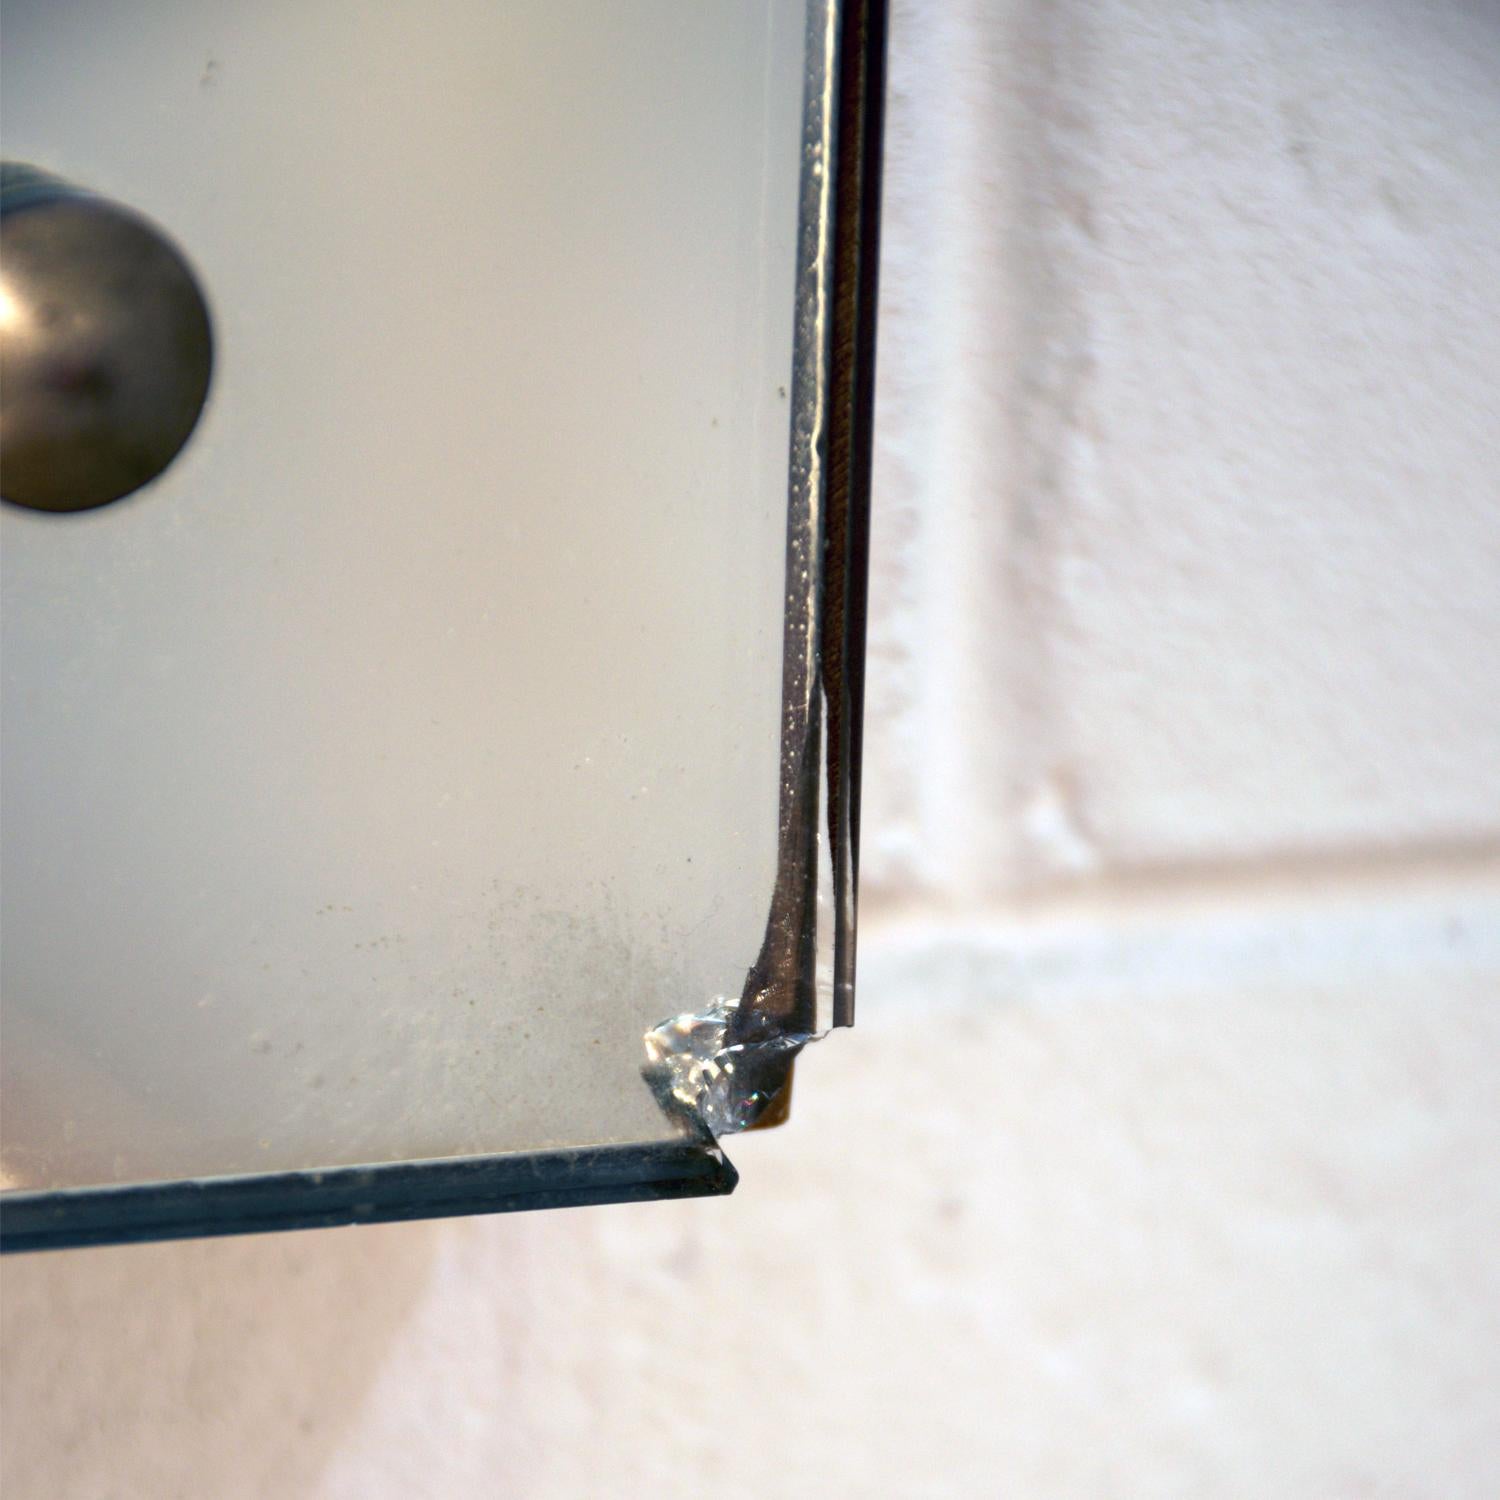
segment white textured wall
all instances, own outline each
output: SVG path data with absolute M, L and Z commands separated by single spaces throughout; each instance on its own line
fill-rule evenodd
M 1491 1497 L 1500 1492 L 1500 603 L 1500 9 L 1489 0 L 1070 0 L 898 6 L 893 42 L 860 1026 L 807 1056 L 792 1127 L 735 1146 L 745 1183 L 731 1200 L 38 1257 L 5 1266 L 4 1496 L 29 1497 L 854 1497 Z

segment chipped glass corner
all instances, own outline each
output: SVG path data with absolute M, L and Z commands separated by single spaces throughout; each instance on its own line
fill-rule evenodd
M 721 997 L 703 1011 L 669 1017 L 645 1033 L 643 1075 L 665 1110 L 714 1138 L 751 1129 L 763 1120 L 788 1082 L 792 1061 L 808 1043 L 820 1039 L 822 1034 L 797 1034 L 765 1026 L 760 1035 L 736 1040 L 733 1024 L 740 1002 Z

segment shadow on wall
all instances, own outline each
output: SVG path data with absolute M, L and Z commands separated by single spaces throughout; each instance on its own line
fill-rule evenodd
M 9 1258 L 0 1288 L 4 1443 L 0 1458 L 0 1491 L 10 1496 L 174 1496 L 200 1495 L 208 1482 L 218 1500 L 312 1494 L 350 1419 L 357 1413 L 393 1336 L 426 1286 L 438 1225 L 418 1224 L 348 1232 L 295 1234 Z

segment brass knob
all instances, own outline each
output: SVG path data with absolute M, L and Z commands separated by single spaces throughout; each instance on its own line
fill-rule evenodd
M 7 163 L 0 170 L 0 497 L 19 505 L 52 512 L 84 511 L 120 499 L 156 478 L 183 449 L 205 404 L 212 370 L 212 333 L 208 309 L 193 272 L 162 231 L 135 212 L 26 166 Z

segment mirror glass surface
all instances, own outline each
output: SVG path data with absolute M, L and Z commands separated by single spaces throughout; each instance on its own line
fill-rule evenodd
M 3 1173 L 8 1188 L 57 1189 L 674 1138 L 640 1072 L 646 1028 L 739 990 L 760 946 L 775 875 L 783 589 L 805 14 L 796 2 L 558 6 L 538 0 L 72 3 L 8 0 L 0 103 L 4 152 L 130 208 L 164 230 L 199 280 L 213 326 L 213 378 L 197 429 L 164 473 L 123 500 L 70 515 L 3 506 Z

